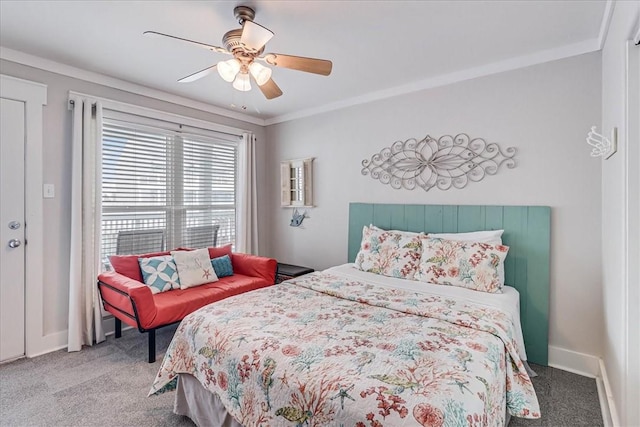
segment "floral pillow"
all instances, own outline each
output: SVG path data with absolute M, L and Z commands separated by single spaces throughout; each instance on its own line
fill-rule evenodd
M 502 283 L 499 276 L 499 268 L 504 262 L 509 248 L 505 245 L 476 242 L 468 242 L 426 237 L 421 239 L 423 251 L 418 271 L 415 276 L 416 280 L 437 284 L 456 286 L 491 293 L 501 293 Z
M 502 245 L 502 236 L 505 231 L 501 229 L 499 230 L 492 230 L 471 232 L 453 233 L 428 233 L 428 237 L 471 242 L 488 243 L 494 245 Z M 504 265 L 501 263 L 498 269 L 498 273 L 500 280 L 500 286 L 503 286 L 505 282 L 505 274 Z
M 363 231 L 363 236 L 360 250 L 356 257 L 355 266 L 363 271 L 388 276 L 412 280 L 418 268 L 421 251 L 421 246 L 420 235 L 413 236 L 397 231 L 386 231 L 373 226 L 364 226 Z

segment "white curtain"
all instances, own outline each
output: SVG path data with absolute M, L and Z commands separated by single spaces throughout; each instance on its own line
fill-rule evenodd
M 102 322 L 102 314 L 96 282 L 100 269 L 101 178 L 102 110 L 101 104 L 93 100 L 73 96 L 70 101 L 73 112 L 72 159 L 71 228 L 69 295 L 68 344 L 68 351 L 79 351 L 83 345 L 93 345 L 94 340 L 98 342 L 104 341 L 105 337 Z
M 253 254 L 258 254 L 257 197 L 256 159 L 255 152 L 255 146 L 256 142 L 254 134 L 249 133 L 243 133 L 241 141 L 239 145 L 238 156 L 238 199 L 236 219 L 236 227 L 237 231 L 236 240 L 236 251 Z

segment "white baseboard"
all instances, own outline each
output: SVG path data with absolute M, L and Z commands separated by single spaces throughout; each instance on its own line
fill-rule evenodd
M 41 337 L 37 344 L 27 349 L 26 356 L 28 358 L 32 358 L 63 349 L 67 348 L 68 344 L 68 331 L 64 330 L 50 334 Z M 110 315 L 103 318 L 103 325 L 105 332 L 105 336 L 115 335 L 115 322 L 113 316 Z M 123 323 L 122 328 L 123 331 L 134 328 L 128 325 Z
M 26 357 L 31 358 L 59 350 L 67 347 L 68 333 L 66 329 L 65 330 L 45 335 L 39 338 L 37 342 L 27 343 L 26 350 Z
M 619 426 L 619 420 L 612 396 L 609 382 L 603 360 L 596 356 L 586 354 L 573 351 L 558 347 L 549 346 L 549 366 L 559 369 L 595 379 L 596 383 L 603 420 L 605 427 L 610 427 Z
M 621 426 L 612 393 L 611 388 L 606 371 L 605 365 L 603 360 L 599 358 L 599 378 L 597 378 L 598 392 L 601 405 L 604 423 L 605 427 L 614 426 Z
M 549 366 L 566 371 L 591 378 L 595 378 L 599 376 L 600 372 L 599 358 L 595 356 L 577 352 L 554 346 L 549 346 Z

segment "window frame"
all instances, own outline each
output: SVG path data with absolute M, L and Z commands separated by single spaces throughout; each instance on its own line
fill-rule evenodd
M 177 154 L 184 160 L 180 153 L 176 153 L 175 150 L 181 151 L 183 147 L 182 140 L 191 137 L 196 137 L 195 142 L 197 142 L 197 137 L 204 137 L 208 139 L 215 139 L 218 143 L 234 145 L 234 198 L 231 205 L 214 205 L 216 210 L 224 210 L 225 206 L 234 211 L 234 237 L 231 242 L 234 248 L 237 243 L 237 221 L 239 204 L 240 180 L 238 175 L 239 171 L 239 152 L 243 134 L 250 132 L 247 131 L 174 114 L 107 100 L 103 100 L 104 121 L 113 121 L 126 122 L 163 130 L 173 134 L 175 139 L 180 141 L 172 144 L 173 154 Z M 169 235 L 176 226 L 169 223 L 169 214 L 165 218 L 165 228 L 167 235 L 165 239 L 166 244 L 165 249 L 172 248 L 173 237 Z M 174 201 L 184 195 L 183 180 L 179 185 L 172 187 L 168 182 L 165 189 L 172 192 L 172 197 Z M 197 210 L 198 206 L 185 205 L 183 198 L 180 209 L 184 215 L 191 209 Z M 156 209 L 167 211 L 170 207 L 169 203 Z M 101 206 L 100 215 L 106 210 Z M 102 188 L 98 197 L 102 200 Z M 115 209 L 109 206 L 106 211 Z M 101 241 L 100 246 L 103 252 L 103 245 Z M 103 162 L 102 155 L 99 162 Z M 103 260 L 107 254 L 103 253 Z M 99 226 L 102 227 L 102 219 Z M 220 231 L 224 230 L 221 226 Z
M 281 207 L 296 207 L 309 208 L 314 207 L 313 200 L 313 162 L 314 158 L 298 159 L 288 160 L 280 162 L 281 182 Z

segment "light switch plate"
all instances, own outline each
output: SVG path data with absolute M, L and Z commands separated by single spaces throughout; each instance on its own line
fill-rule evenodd
M 55 196 L 55 188 L 53 184 L 44 184 L 43 187 L 43 197 L 46 198 L 54 198 Z

